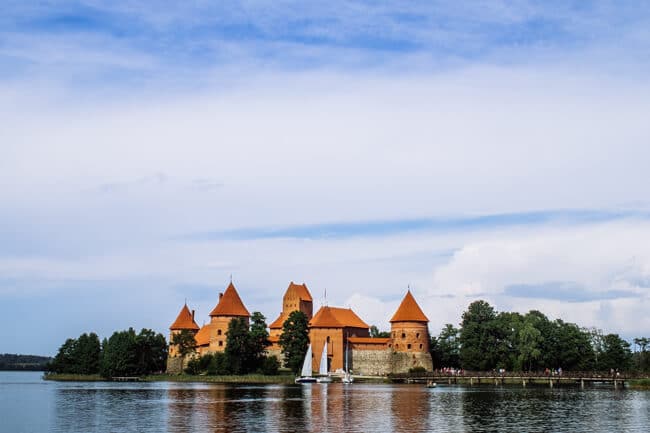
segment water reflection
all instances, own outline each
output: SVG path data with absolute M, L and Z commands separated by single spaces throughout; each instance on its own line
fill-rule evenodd
M 396 385 L 358 384 L 241 386 L 191 383 L 68 383 L 44 382 L 36 375 L 33 382 L 12 379 L 4 381 L 0 373 L 0 431 L 15 433 L 39 431 L 70 432 L 252 432 L 256 431 L 279 432 L 391 432 L 527 432 L 550 431 L 602 433 L 607 432 L 646 432 L 650 423 L 650 392 L 591 388 L 583 390 L 576 388 L 561 389 L 481 386 L 469 387 L 441 386 L 431 389 L 416 385 Z

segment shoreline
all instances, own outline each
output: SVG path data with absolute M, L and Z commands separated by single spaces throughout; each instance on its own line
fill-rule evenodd
M 274 375 L 269 375 L 255 374 L 238 376 L 234 375 L 211 376 L 205 375 L 172 375 L 163 374 L 159 375 L 150 375 L 128 378 L 135 382 L 175 382 L 198 383 L 248 384 L 294 384 L 295 376 L 286 374 Z M 113 382 L 122 380 L 108 379 L 99 375 L 63 374 L 44 374 L 43 380 L 70 382 L 74 381 L 81 382 Z M 387 379 L 383 377 L 355 377 L 355 382 L 360 383 L 387 383 Z M 340 382 L 335 376 L 334 383 Z

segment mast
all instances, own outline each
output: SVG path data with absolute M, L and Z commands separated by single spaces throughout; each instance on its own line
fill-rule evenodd
M 346 343 L 345 362 L 345 372 L 348 373 L 348 356 L 349 348 L 348 343 L 349 345 L 348 338 L 348 334 L 346 331 Z

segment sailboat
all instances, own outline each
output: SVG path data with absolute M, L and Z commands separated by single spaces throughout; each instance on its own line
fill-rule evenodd
M 353 383 L 353 378 L 351 375 L 349 371 L 348 362 L 348 356 L 349 350 L 347 337 L 346 336 L 346 340 L 345 361 L 345 370 L 343 378 L 341 379 L 342 383 L 349 384 Z
M 328 356 L 327 358 L 328 352 L 328 346 L 327 341 L 325 341 L 320 361 L 319 370 L 319 376 L 317 380 L 318 383 L 330 383 L 333 381 L 329 375 L 328 370 Z
M 295 383 L 312 383 L 316 382 L 316 378 L 312 377 L 312 348 L 310 344 L 306 353 L 301 372 L 301 376 L 295 379 Z

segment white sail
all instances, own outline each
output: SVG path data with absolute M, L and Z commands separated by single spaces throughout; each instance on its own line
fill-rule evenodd
M 319 370 L 319 375 L 324 376 L 328 375 L 328 362 L 327 351 L 328 347 L 327 342 L 326 340 L 324 346 L 322 353 L 320 361 Z
M 302 378 L 303 377 L 311 377 L 312 375 L 312 352 L 311 343 L 308 347 L 307 353 L 306 353 L 301 373 Z

